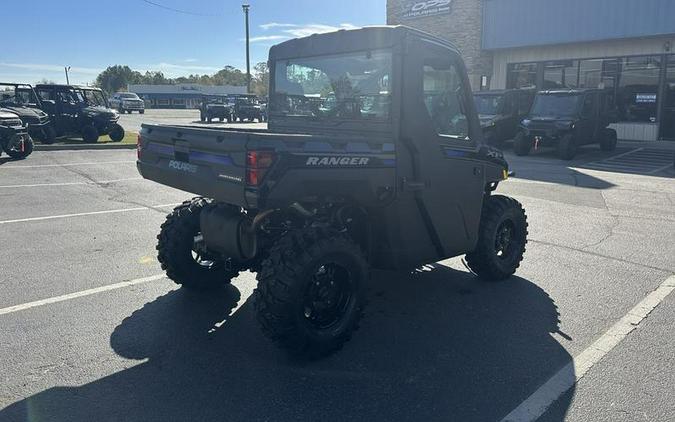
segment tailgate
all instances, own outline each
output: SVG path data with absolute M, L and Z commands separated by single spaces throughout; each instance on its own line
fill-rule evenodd
M 138 170 L 144 178 L 175 188 L 228 203 L 245 207 L 245 169 L 247 134 L 241 132 L 203 128 L 150 125 L 143 125 L 139 137 L 139 152 L 137 164 Z

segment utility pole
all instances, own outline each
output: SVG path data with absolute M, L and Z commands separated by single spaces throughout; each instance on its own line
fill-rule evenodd
M 250 51 L 249 46 L 250 42 L 249 29 L 249 14 L 250 4 L 243 4 L 242 7 L 245 17 L 246 46 L 246 68 L 247 74 L 246 72 L 247 84 L 247 93 L 251 94 L 251 83 L 250 60 Z
M 70 85 L 69 80 L 69 71 L 71 68 L 70 66 L 66 66 L 65 68 L 64 66 L 65 72 L 65 73 L 67 85 Z

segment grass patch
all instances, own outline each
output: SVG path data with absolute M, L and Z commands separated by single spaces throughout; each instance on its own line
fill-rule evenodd
M 119 142 L 113 142 L 108 135 L 104 135 L 99 137 L 97 144 L 136 144 L 137 140 L 138 133 L 134 132 L 125 132 L 124 138 Z M 80 138 L 62 138 L 57 140 L 56 144 L 68 144 L 66 145 L 75 144 L 87 144 Z

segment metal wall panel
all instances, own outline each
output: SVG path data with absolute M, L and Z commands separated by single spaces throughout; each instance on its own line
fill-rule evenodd
M 495 49 L 616 39 L 646 37 L 669 34 L 675 34 L 675 0 L 484 0 L 482 48 L 487 49 Z

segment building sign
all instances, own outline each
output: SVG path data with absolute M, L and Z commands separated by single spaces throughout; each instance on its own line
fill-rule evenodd
M 433 16 L 450 13 L 452 0 L 418 0 L 404 3 L 402 7 L 402 10 L 399 15 L 399 19 L 410 19 Z
M 636 94 L 636 103 L 656 103 L 657 101 L 657 94 Z

